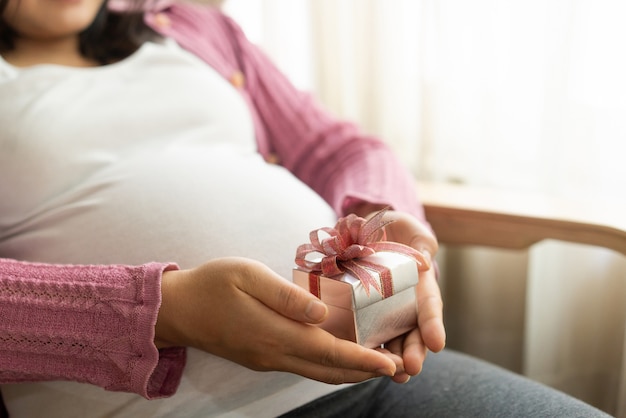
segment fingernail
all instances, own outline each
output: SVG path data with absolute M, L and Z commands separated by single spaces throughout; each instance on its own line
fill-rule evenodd
M 381 368 L 377 370 L 376 369 L 376 373 L 381 376 L 388 376 L 390 377 L 394 375 L 395 374 L 395 370 L 392 370 L 388 368 Z
M 327 306 L 322 302 L 318 300 L 312 300 L 309 304 L 305 313 L 308 319 L 313 322 L 321 322 L 327 316 L 328 310 Z
M 406 374 L 406 376 L 405 380 L 404 380 L 400 382 L 397 383 L 404 384 L 405 384 L 410 381 L 411 377 L 410 375 Z
M 424 256 L 424 260 L 427 268 L 430 269 L 431 267 L 432 261 L 432 257 L 430 253 L 427 249 L 424 249 L 420 251 Z

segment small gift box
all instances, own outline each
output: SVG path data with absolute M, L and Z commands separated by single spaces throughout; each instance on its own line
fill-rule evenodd
M 417 323 L 417 306 L 415 288 L 418 282 L 418 267 L 423 259 L 422 255 L 412 248 L 402 244 L 385 241 L 384 209 L 368 220 L 352 215 L 340 219 L 334 228 L 321 228 L 310 233 L 310 242 L 299 246 L 296 255 L 297 268 L 293 270 L 294 283 L 310 291 L 326 303 L 329 309 L 329 316 L 320 326 L 337 337 L 355 342 L 369 348 L 374 348 L 416 327 Z M 328 234 L 328 238 L 320 239 L 320 233 Z

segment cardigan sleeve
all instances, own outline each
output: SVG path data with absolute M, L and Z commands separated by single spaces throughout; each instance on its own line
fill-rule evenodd
M 146 22 L 159 33 L 173 38 L 182 46 L 206 62 L 241 89 L 250 106 L 255 122 L 259 152 L 268 158 L 275 155 L 279 162 L 326 200 L 339 215 L 345 215 L 346 209 L 356 202 L 363 202 L 386 205 L 412 214 L 424 221 L 423 209 L 417 196 L 413 177 L 389 147 L 378 138 L 364 134 L 355 124 L 336 118 L 320 105 L 311 94 L 297 89 L 290 81 L 258 47 L 249 41 L 239 26 L 231 19 L 217 9 L 186 3 L 175 3 L 147 13 Z
M 139 266 L 123 266 L 59 265 L 24 262 L 0 258 L 0 368 L 0 383 L 15 383 L 31 381 L 66 380 L 89 383 L 114 391 L 134 392 L 148 399 L 170 396 L 174 393 L 180 381 L 185 362 L 185 349 L 174 348 L 158 351 L 154 344 L 154 328 L 161 300 L 160 285 L 162 272 L 179 268 L 173 264 L 151 263 Z
M 275 153 L 280 163 L 324 198 L 339 215 L 346 215 L 346 209 L 356 201 L 387 205 L 413 214 L 424 221 L 422 208 L 417 198 L 414 179 L 389 147 L 378 138 L 364 134 L 355 124 L 336 118 L 327 111 L 308 93 L 298 90 L 272 63 L 260 50 L 246 40 L 242 33 L 237 31 L 245 77 L 246 87 L 266 130 L 270 152 Z

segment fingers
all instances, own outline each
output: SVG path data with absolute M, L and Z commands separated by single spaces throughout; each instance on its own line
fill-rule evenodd
M 292 372 L 312 379 L 334 384 L 362 381 L 377 376 L 392 376 L 396 371 L 396 365 L 389 357 L 374 350 L 368 349 L 349 341 L 339 339 L 319 327 L 288 319 L 276 312 L 266 308 L 257 311 L 251 325 L 256 331 L 246 347 L 240 348 L 237 362 L 258 371 L 273 370 Z M 232 356 L 234 351 L 230 350 L 224 356 Z
M 391 341 L 385 345 L 385 349 L 389 351 L 392 355 L 400 357 L 403 360 L 401 366 L 398 366 L 396 374 L 392 379 L 397 383 L 406 383 L 410 377 L 419 374 L 422 369 L 422 365 L 425 360 L 428 350 L 422 339 L 420 329 L 416 328 L 406 334 Z
M 407 381 L 409 376 L 418 374 L 421 370 L 428 351 L 439 352 L 445 345 L 445 330 L 443 322 L 443 304 L 439 287 L 432 264 L 432 256 L 438 251 L 438 245 L 436 239 L 427 225 L 409 215 L 391 211 L 387 213 L 397 221 L 388 225 L 388 238 L 409 245 L 419 251 L 423 257 L 418 268 L 420 272 L 420 276 L 416 291 L 418 310 L 418 327 L 404 336 L 393 340 L 384 347 L 392 353 L 402 357 L 403 362 L 393 379 L 395 382 L 402 383 Z
M 286 342 L 279 346 L 266 341 L 274 346 L 272 354 L 268 353 L 266 359 L 268 363 L 264 365 L 251 366 L 258 369 L 282 370 L 291 372 L 328 383 L 338 383 L 357 382 L 378 376 L 393 376 L 396 371 L 396 362 L 387 355 L 335 337 L 322 329 L 306 324 L 322 322 L 328 314 L 327 306 L 307 291 L 281 277 L 263 264 L 245 260 L 246 275 L 248 279 L 240 281 L 241 289 L 259 303 L 271 309 L 269 310 L 258 309 L 254 320 L 258 322 L 257 326 L 263 328 L 263 334 L 274 341 L 279 338 Z
M 382 352 L 388 355 L 395 362 L 396 366 L 396 373 L 391 377 L 394 382 L 402 384 L 408 382 L 410 379 L 411 375 L 406 372 L 405 367 L 405 363 L 403 357 L 403 342 L 406 336 L 402 336 L 396 338 L 389 343 L 385 344 L 385 348 L 378 349 Z
M 418 306 L 418 327 L 420 331 L 423 342 L 428 349 L 434 352 L 439 352 L 444 348 L 446 337 L 443 321 L 443 304 L 439 287 L 433 269 L 420 274 L 420 279 L 416 289 L 416 294 Z
M 338 339 L 320 328 L 312 325 L 290 319 L 271 309 L 261 302 L 242 292 L 246 307 L 229 326 L 248 334 L 239 338 L 231 331 L 226 333 L 229 340 L 208 347 L 208 351 L 257 371 L 284 371 L 298 374 L 313 379 L 332 384 L 363 381 L 373 377 L 385 375 L 390 376 L 395 373 L 395 363 L 384 355 L 348 341 Z
M 336 338 L 317 327 L 310 326 L 313 330 L 309 339 L 301 340 L 303 344 L 298 344 L 297 349 L 292 350 L 286 358 L 284 365 L 286 370 L 290 370 L 313 379 L 333 384 L 359 382 L 373 377 L 384 376 L 393 376 L 396 372 L 396 361 L 389 356 L 375 350 L 368 349 L 354 343 Z
M 396 211 L 387 211 L 384 219 L 393 221 L 385 227 L 388 235 L 388 239 L 408 245 L 421 252 L 427 251 L 431 255 L 437 254 L 438 248 L 438 244 L 436 238 L 428 225 L 409 214 Z
M 445 329 L 443 323 L 443 304 L 439 286 L 436 279 L 431 257 L 438 251 L 438 245 L 436 239 L 428 227 L 422 222 L 406 214 L 391 211 L 387 213 L 397 221 L 388 225 L 390 238 L 411 246 L 423 254 L 422 265 L 418 267 L 420 272 L 420 279 L 416 288 L 418 304 L 418 324 L 424 344 L 432 351 L 439 352 L 445 345 Z
M 403 357 L 405 370 L 408 375 L 413 376 L 418 374 L 421 372 L 423 363 L 426 358 L 428 350 L 424 342 L 419 328 L 408 333 L 405 337 L 403 343 Z
M 424 249 L 422 250 L 418 250 L 417 261 L 418 259 L 418 270 L 419 272 L 423 272 L 431 269 L 432 265 L 432 260 L 431 255 L 429 251 Z

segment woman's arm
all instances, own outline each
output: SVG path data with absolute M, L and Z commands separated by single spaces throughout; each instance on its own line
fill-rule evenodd
M 240 258 L 221 258 L 189 270 L 178 270 L 175 265 L 152 263 L 136 267 L 116 265 L 105 266 L 55 265 L 0 259 L 0 371 L 0 384 L 34 381 L 67 380 L 94 384 L 110 390 L 135 392 L 149 399 L 170 396 L 176 391 L 181 378 L 185 361 L 185 347 L 191 346 L 233 361 L 251 369 L 286 371 L 329 383 L 359 382 L 380 375 L 393 376 L 402 362 L 395 353 L 369 350 L 351 342 L 339 340 L 317 327 L 307 325 L 324 319 L 328 310 L 316 297 L 281 277 L 259 262 Z
M 277 155 L 279 162 L 316 191 L 342 216 L 350 212 L 359 204 L 367 202 L 377 207 L 390 206 L 397 210 L 408 212 L 423 220 L 425 220 L 417 197 L 413 178 L 389 147 L 377 138 L 363 134 L 356 125 L 336 118 L 319 105 L 312 96 L 297 89 L 272 63 L 260 50 L 246 41 L 242 34 L 237 33 L 246 77 L 246 86 L 266 128 L 271 151 Z
M 151 263 L 139 266 L 120 266 L 55 265 L 0 259 L 0 369 L 0 383 L 53 380 L 68 380 L 91 383 L 109 390 L 135 392 L 147 398 L 158 398 L 173 394 L 180 380 L 185 361 L 185 351 L 181 347 L 158 351 L 154 344 L 154 329 L 161 300 L 161 276 L 164 271 L 178 269 L 174 264 Z
M 182 46 L 206 62 L 241 89 L 245 99 L 249 102 L 255 123 L 259 151 L 268 159 L 277 158 L 278 162 L 311 187 L 329 203 L 339 215 L 343 215 L 362 203 L 372 204 L 376 207 L 390 206 L 397 210 L 410 213 L 424 222 L 424 214 L 416 194 L 414 179 L 389 147 L 377 138 L 366 135 L 353 124 L 336 118 L 320 106 L 310 94 L 297 89 L 261 50 L 249 41 L 236 23 L 219 11 L 212 8 L 182 2 L 148 12 L 145 21 L 159 33 L 173 38 Z

